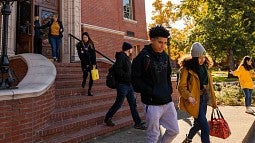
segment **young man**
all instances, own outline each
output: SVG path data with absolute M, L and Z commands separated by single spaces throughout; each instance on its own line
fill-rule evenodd
M 133 61 L 132 66 L 132 83 L 135 91 L 141 93 L 141 97 L 144 107 L 146 113 L 147 133 L 147 143 L 157 143 L 158 141 L 162 143 L 168 143 L 172 142 L 179 132 L 177 117 L 177 113 L 171 96 L 172 92 L 171 75 L 171 70 L 169 58 L 167 54 L 164 51 L 167 45 L 167 39 L 170 34 L 164 27 L 160 26 L 156 26 L 151 28 L 149 32 L 151 43 L 150 45 L 146 45 L 143 49 Z M 160 137 L 160 125 L 166 129 L 165 133 Z
M 105 122 L 107 126 L 112 126 L 116 125 L 112 122 L 112 118 L 115 113 L 120 109 L 124 101 L 125 97 L 127 98 L 130 108 L 133 120 L 135 123 L 134 128 L 139 129 L 145 130 L 146 128 L 141 120 L 137 110 L 136 99 L 134 95 L 134 91 L 132 86 L 131 83 L 131 62 L 129 57 L 132 53 L 132 45 L 126 42 L 124 42 L 122 47 L 122 51 L 120 52 L 116 52 L 115 59 L 116 57 L 116 62 L 114 66 L 114 71 L 115 71 L 118 83 L 117 90 L 117 96 L 115 102 L 109 110 L 106 115 L 104 121 Z

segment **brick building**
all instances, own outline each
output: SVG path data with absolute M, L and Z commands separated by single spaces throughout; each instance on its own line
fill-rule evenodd
M 12 55 L 24 53 L 33 53 L 33 36 L 34 32 L 33 27 L 34 16 L 39 15 L 42 24 L 46 23 L 51 15 L 54 13 L 58 13 L 61 20 L 62 20 L 64 27 L 64 35 L 61 49 L 60 50 L 60 61 L 66 63 L 70 62 L 70 60 L 78 60 L 74 46 L 77 41 L 73 41 L 68 34 L 71 34 L 78 38 L 80 38 L 82 31 L 86 31 L 90 33 L 91 37 L 95 44 L 96 49 L 107 56 L 113 59 L 115 51 L 119 51 L 123 41 L 127 41 L 135 46 L 135 51 L 138 52 L 144 45 L 148 43 L 146 27 L 145 6 L 145 0 L 128 0 L 116 1 L 118 0 L 109 1 L 97 0 L 99 1 L 85 0 L 31 0 L 28 0 L 15 2 L 12 6 L 12 12 L 9 19 L 8 51 L 8 55 Z M 43 55 L 51 59 L 51 48 L 47 40 L 47 30 L 43 37 Z M 100 58 L 99 54 L 97 58 Z

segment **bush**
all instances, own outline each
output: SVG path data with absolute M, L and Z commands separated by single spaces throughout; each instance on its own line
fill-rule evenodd
M 232 84 L 228 84 L 221 86 L 221 91 L 215 91 L 217 104 L 220 105 L 237 106 L 242 106 L 246 105 L 244 103 L 245 101 L 243 92 L 239 85 L 233 85 L 233 82 Z M 253 92 L 252 100 L 252 104 L 254 104 L 255 102 L 255 92 Z

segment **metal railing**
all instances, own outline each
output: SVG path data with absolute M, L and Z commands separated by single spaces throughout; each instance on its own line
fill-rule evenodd
M 71 63 L 75 61 L 74 58 L 75 60 L 75 52 L 76 48 L 71 48 L 74 46 L 76 47 L 76 44 L 73 44 L 76 42 L 72 42 L 72 38 L 80 42 L 81 40 L 73 35 L 71 34 L 69 34 L 70 38 L 70 46 L 69 44 L 70 50 L 70 61 Z M 114 61 L 102 53 L 95 49 L 96 54 L 97 53 L 111 62 L 114 63 Z

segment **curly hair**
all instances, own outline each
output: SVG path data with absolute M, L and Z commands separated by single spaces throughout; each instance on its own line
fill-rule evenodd
M 149 35 L 150 39 L 153 38 L 161 37 L 166 38 L 168 38 L 170 35 L 169 31 L 167 29 L 160 25 L 156 25 L 158 26 L 152 27 L 149 31 Z

